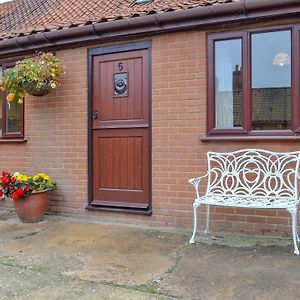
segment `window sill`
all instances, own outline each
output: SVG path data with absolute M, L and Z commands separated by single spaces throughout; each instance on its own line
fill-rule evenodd
M 5 139 L 1 138 L 3 139 L 0 138 L 0 144 L 3 143 L 26 143 L 27 141 L 27 139 L 20 139 L 22 138 L 18 139 Z
M 299 141 L 300 139 L 300 135 L 296 135 L 290 136 L 286 135 L 280 136 L 265 136 L 259 135 L 253 136 L 254 135 L 250 136 L 202 136 L 200 137 L 200 141 L 204 142 L 208 142 L 213 141 L 213 142 L 232 141 L 280 141 Z

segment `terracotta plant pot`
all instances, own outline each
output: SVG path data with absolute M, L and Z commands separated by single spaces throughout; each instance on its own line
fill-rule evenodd
M 47 191 L 41 191 L 39 192 L 33 193 L 28 196 L 25 198 L 21 198 L 13 201 L 14 206 L 17 214 L 21 221 L 25 223 L 34 223 L 43 220 L 44 215 L 46 211 L 47 203 Z
M 36 82 L 23 82 L 23 87 L 27 93 L 33 96 L 44 96 L 48 94 L 53 90 L 50 84 L 51 83 L 44 83 L 42 86 L 38 87 Z

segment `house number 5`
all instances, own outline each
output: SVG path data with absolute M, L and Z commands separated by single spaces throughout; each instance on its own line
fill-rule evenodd
M 122 71 L 124 67 L 123 68 L 123 63 L 121 62 L 119 62 L 118 66 L 118 70 L 121 71 Z

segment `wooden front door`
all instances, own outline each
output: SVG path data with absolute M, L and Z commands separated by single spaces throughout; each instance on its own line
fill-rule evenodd
M 148 209 L 149 203 L 149 105 L 148 49 L 97 55 L 93 56 L 92 63 L 92 129 L 92 181 L 93 189 L 91 206 L 98 206 L 141 209 Z

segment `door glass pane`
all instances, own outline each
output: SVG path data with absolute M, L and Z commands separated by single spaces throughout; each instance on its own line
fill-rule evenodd
M 6 132 L 9 133 L 19 133 L 21 132 L 22 124 L 22 104 L 19 104 L 18 101 L 12 101 L 11 103 L 10 101 L 10 106 L 7 102 L 6 111 Z
M 252 95 L 252 130 L 282 130 L 291 128 L 291 35 L 290 31 L 278 31 L 258 34 L 253 34 L 251 38 L 252 48 L 252 87 L 251 91 Z
M 215 127 L 221 129 L 227 128 L 242 127 L 242 57 L 241 51 L 242 43 L 241 39 L 231 39 L 233 40 L 219 41 L 215 42 L 215 108 L 216 122 Z

